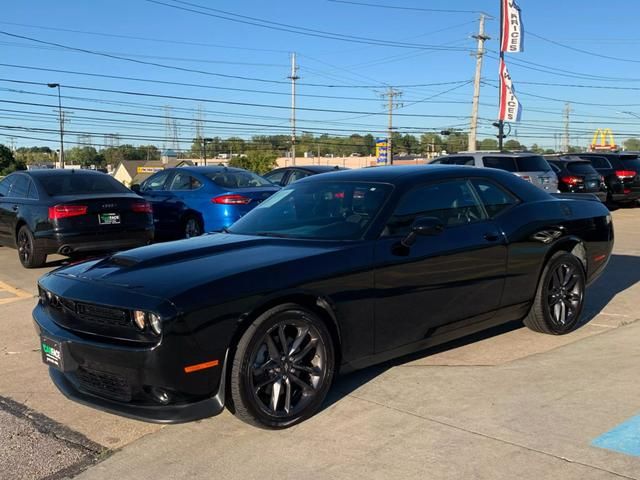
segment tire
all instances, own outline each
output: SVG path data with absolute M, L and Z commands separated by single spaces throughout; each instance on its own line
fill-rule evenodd
M 18 230 L 17 241 L 18 254 L 21 264 L 26 268 L 36 268 L 44 266 L 46 262 L 47 255 L 37 239 L 35 239 L 32 233 L 26 225 L 24 225 Z
M 183 238 L 187 238 L 186 239 L 199 236 L 203 234 L 203 228 L 200 220 L 197 216 L 190 214 L 185 217 L 183 221 Z
M 261 315 L 249 326 L 238 343 L 231 370 L 230 383 L 231 410 L 242 421 L 261 428 L 276 429 L 288 428 L 312 416 L 320 409 L 333 380 L 335 368 L 335 352 L 332 338 L 324 322 L 314 313 L 296 304 L 285 304 L 269 310 Z M 282 341 L 284 336 L 284 349 Z
M 562 251 L 554 254 L 548 261 L 543 270 L 536 292 L 533 304 L 524 322 L 527 327 L 534 331 L 548 334 L 559 335 L 570 333 L 580 326 L 580 317 L 584 304 L 584 298 L 586 286 L 586 278 L 584 268 L 580 260 L 572 254 Z

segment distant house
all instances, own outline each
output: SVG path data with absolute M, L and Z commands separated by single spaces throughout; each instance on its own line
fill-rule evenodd
M 113 177 L 120 182 L 129 188 L 132 184 L 132 181 L 137 172 L 137 168 L 144 165 L 148 161 L 144 160 L 126 160 L 120 162 L 113 173 Z

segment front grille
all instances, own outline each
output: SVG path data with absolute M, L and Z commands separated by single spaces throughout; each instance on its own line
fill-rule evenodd
M 126 402 L 131 401 L 132 395 L 130 383 L 125 378 L 115 374 L 80 367 L 75 373 L 75 377 L 81 389 L 94 394 L 111 399 Z
M 130 321 L 129 314 L 126 310 L 83 303 L 75 303 L 75 314 L 82 320 L 105 325 L 124 326 L 132 326 Z

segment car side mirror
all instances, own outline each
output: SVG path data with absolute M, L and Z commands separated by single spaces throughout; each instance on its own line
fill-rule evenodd
M 435 236 L 441 234 L 444 230 L 445 227 L 443 222 L 439 219 L 435 217 L 420 217 L 415 219 L 411 226 L 410 232 L 401 242 L 402 246 L 408 247 L 412 246 L 415 242 L 418 236 Z
M 133 192 L 138 193 L 142 192 L 141 191 L 140 184 L 132 184 L 130 188 Z

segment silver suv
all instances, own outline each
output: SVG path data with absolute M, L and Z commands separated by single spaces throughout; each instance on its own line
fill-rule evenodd
M 482 152 L 462 152 L 437 158 L 430 164 L 462 165 L 491 168 L 495 168 L 508 171 L 530 182 L 536 186 L 550 193 L 554 193 L 558 192 L 558 181 L 556 175 L 546 160 L 540 155 L 529 153 L 511 153 L 489 152 L 486 151 Z

